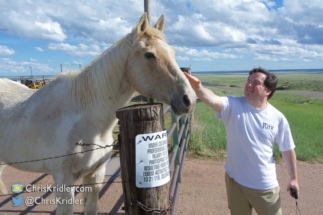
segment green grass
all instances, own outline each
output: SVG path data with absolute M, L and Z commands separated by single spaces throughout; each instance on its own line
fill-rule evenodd
M 214 111 L 209 107 L 205 104 L 201 102 L 198 102 L 194 114 L 194 120 L 192 124 L 192 131 L 191 140 L 189 146 L 189 155 L 203 156 L 214 157 L 214 156 L 222 158 L 226 157 L 226 136 L 225 129 L 223 123 L 215 118 Z M 234 93 L 230 91 L 224 91 L 213 89 L 216 94 L 221 96 L 224 95 L 233 95 Z
M 203 103 L 198 103 L 194 115 L 194 121 L 192 127 L 192 131 L 191 140 L 189 146 L 189 151 L 193 151 L 195 155 L 202 156 L 207 156 L 211 157 L 219 155 L 222 157 L 225 156 L 226 143 L 225 130 L 224 126 L 220 121 L 215 119 L 214 112 L 207 106 Z
M 323 99 L 317 99 L 298 95 L 294 95 L 277 93 L 268 101 L 285 115 L 290 125 L 293 137 L 296 147 L 296 152 L 298 160 L 323 163 Z M 194 121 L 192 131 L 191 141 L 189 147 L 189 151 L 191 155 L 199 156 L 218 157 L 222 158 L 226 156 L 226 144 L 225 129 L 223 123 L 216 118 L 212 109 L 203 103 L 198 103 L 194 115 Z M 207 81 L 211 84 L 234 85 L 244 85 L 246 79 L 239 76 L 232 76 L 222 77 L 206 75 L 197 77 L 202 81 Z M 210 87 L 217 95 L 233 95 L 240 96 L 242 92 L 232 91 L 223 91 Z M 302 79 L 312 80 L 312 78 L 298 75 L 298 79 L 294 76 L 290 78 L 290 82 L 299 84 L 305 81 Z M 274 154 L 275 160 L 281 161 L 281 155 L 276 144 Z M 314 78 L 323 85 L 323 76 L 314 75 Z M 311 87 L 304 87 L 304 89 L 311 89 Z M 218 83 L 219 78 L 222 82 Z M 284 80 L 285 77 L 280 79 Z
M 302 74 L 275 74 L 278 79 L 277 90 L 287 90 L 308 91 L 314 91 L 323 92 L 323 74 L 306 74 L 300 73 Z M 198 74 L 193 74 L 197 77 L 203 82 L 207 82 L 209 84 L 214 86 L 219 85 L 225 86 L 238 87 L 243 88 L 245 84 L 249 74 L 222 75 Z
M 279 79 L 277 89 L 280 90 L 287 90 L 308 91 L 314 91 L 323 92 L 323 74 L 283 74 L 281 75 L 277 75 L 278 81 Z
M 323 99 L 316 99 L 303 96 L 296 95 L 276 94 L 270 102 L 272 104 L 283 113 L 289 122 L 293 137 L 296 147 L 296 151 L 298 160 L 308 161 L 313 162 L 317 161 L 321 163 L 323 162 Z
M 245 84 L 248 77 L 247 74 L 239 75 L 215 75 L 197 75 L 193 74 L 197 77 L 204 83 L 207 83 L 211 85 L 218 86 L 216 85 L 223 86 L 231 86 L 243 88 Z

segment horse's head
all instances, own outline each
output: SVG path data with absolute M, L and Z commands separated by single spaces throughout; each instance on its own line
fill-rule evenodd
M 128 80 L 138 92 L 145 96 L 156 99 L 170 105 L 175 113 L 179 115 L 191 112 L 194 108 L 196 101 L 196 95 L 183 73 L 175 61 L 175 54 L 172 48 L 168 45 L 163 36 L 164 22 L 164 16 L 161 16 L 154 27 L 149 27 L 146 12 L 141 18 L 138 24 L 133 30 L 131 34 L 133 39 L 134 48 L 133 52 L 129 57 L 127 63 L 127 73 Z

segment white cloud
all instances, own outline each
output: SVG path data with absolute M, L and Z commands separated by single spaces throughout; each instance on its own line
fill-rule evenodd
M 29 75 L 30 73 L 30 67 L 31 67 L 34 74 L 36 73 L 34 72 L 43 74 L 46 73 L 52 73 L 54 70 L 47 64 L 43 64 L 36 61 L 38 60 L 33 59 L 28 60 L 30 61 L 21 61 L 21 62 L 13 60 L 9 58 L 2 58 L 0 61 L 0 70 L 1 68 L 0 76 L 2 72 L 3 73 L 20 73 Z
M 41 38 L 43 38 L 46 40 L 60 41 L 64 41 L 66 38 L 66 36 L 61 28 L 60 24 L 51 20 L 48 20 L 44 22 L 35 22 L 35 26 L 39 32 Z
M 287 61 L 290 59 L 296 59 L 298 58 L 302 60 L 307 61 L 317 59 L 323 59 L 323 52 L 317 50 L 310 46 L 306 46 L 297 44 L 294 44 L 294 46 L 290 46 L 282 45 L 284 46 L 274 45 L 266 45 L 252 44 L 249 51 L 255 54 L 256 58 L 256 59 L 272 61 L 277 61 L 278 59 L 282 60 Z
M 2 58 L 0 62 L 0 74 L 3 73 L 16 73 L 24 71 L 24 67 L 21 65 L 17 65 L 17 62 L 12 60 L 8 58 Z
M 271 8 L 272 7 L 276 6 L 276 3 L 274 1 L 270 1 L 266 0 L 264 2 L 267 6 Z
M 0 44 L 0 55 L 11 55 L 15 54 L 15 51 L 14 50 L 9 48 L 6 46 L 1 46 Z
M 188 61 L 191 59 L 187 56 L 183 56 L 177 55 L 176 58 L 178 61 Z
M 35 4 L 31 2 L 23 1 L 18 4 L 15 2 L 10 1 L 6 1 L 6 3 L 1 5 L 0 14 L 0 19 L 2 20 L 0 23 L 0 29 L 4 32 L 11 34 L 15 34 L 23 37 L 30 38 L 34 38 L 46 40 L 60 41 L 64 41 L 67 37 L 64 33 L 59 23 L 54 21 L 49 17 L 45 14 L 43 10 L 39 8 L 39 4 Z
M 41 47 L 35 47 L 35 49 L 41 52 L 45 52 L 44 51 Z
M 112 41 L 114 42 L 121 37 L 130 31 L 133 24 L 139 20 L 138 14 L 143 13 L 143 1 L 132 1 L 128 3 L 121 1 L 80 2 L 70 1 L 36 1 L 23 1 L 18 4 L 16 2 L 8 1 L 0 9 L 0 18 L 2 21 L 0 24 L 0 29 L 6 33 L 19 35 L 23 37 L 61 42 L 65 41 L 67 37 L 80 38 L 89 41 L 96 41 L 108 43 Z
M 72 45 L 65 43 L 52 43 L 48 45 L 48 49 L 53 50 L 57 50 L 64 51 L 70 55 L 75 56 L 83 57 L 88 56 L 95 56 L 99 55 L 102 51 L 100 47 L 99 46 L 94 44 L 90 45 L 80 44 L 78 46 Z
M 184 59 L 182 60 L 187 59 L 182 56 L 194 57 L 194 59 L 198 59 L 202 61 L 208 61 L 216 59 L 235 59 L 240 58 L 240 56 L 232 54 L 223 53 L 219 52 L 215 52 L 209 51 L 205 49 L 199 50 L 192 48 L 181 47 L 173 46 L 173 48 L 176 52 L 177 60 Z

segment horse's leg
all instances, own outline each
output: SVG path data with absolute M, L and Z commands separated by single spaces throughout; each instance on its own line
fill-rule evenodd
M 99 193 L 100 192 L 105 175 L 106 164 L 105 164 L 95 171 L 95 172 L 88 175 L 83 178 L 83 185 L 86 190 L 83 192 L 84 204 L 84 214 L 87 215 L 92 215 L 97 214 Z
M 2 193 L 7 194 L 8 192 L 1 178 L 1 174 L 5 166 L 3 162 L 1 160 L 0 163 L 0 191 L 2 191 Z
M 73 213 L 73 205 L 72 203 L 68 203 L 67 201 L 71 201 L 74 202 L 74 192 L 72 191 L 70 192 L 55 192 L 55 196 L 59 202 L 57 202 L 57 210 L 56 214 L 59 215 L 72 215 Z M 64 173 L 61 173 L 54 175 L 55 187 L 56 185 L 59 189 L 60 188 L 65 185 L 66 186 L 74 185 L 76 181 L 76 180 L 72 174 L 68 172 Z

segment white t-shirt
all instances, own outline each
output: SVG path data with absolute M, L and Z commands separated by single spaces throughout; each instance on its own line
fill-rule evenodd
M 278 144 L 280 151 L 288 151 L 294 149 L 295 145 L 293 140 L 288 122 L 282 113 L 268 103 L 267 107 L 261 110 L 257 109 L 250 105 L 244 97 L 223 97 L 223 103 L 221 112 L 216 112 L 216 117 L 223 121 L 226 127 L 227 147 L 227 157 L 225 165 L 225 169 L 229 175 L 238 183 L 249 188 L 263 190 L 271 189 L 278 186 L 275 163 L 273 156 L 274 142 Z

